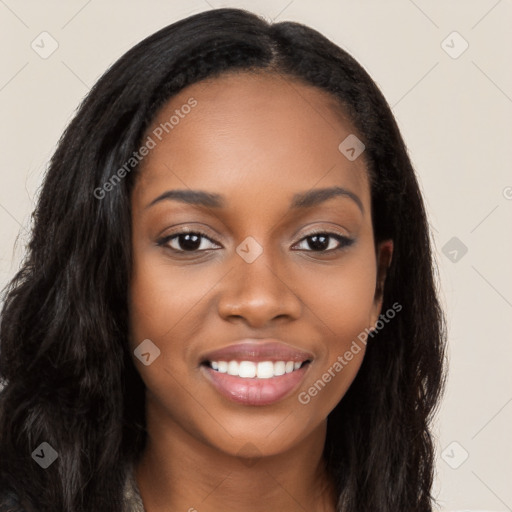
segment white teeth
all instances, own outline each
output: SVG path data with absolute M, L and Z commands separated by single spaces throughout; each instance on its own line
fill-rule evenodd
M 281 375 L 285 374 L 285 367 L 286 363 L 283 361 L 279 361 L 274 363 L 274 375 L 280 376 Z
M 247 361 L 243 361 L 239 363 L 238 374 L 241 377 L 248 378 L 252 378 L 256 376 L 256 366 L 253 362 Z
M 290 373 L 300 368 L 302 364 L 301 362 L 285 361 L 265 361 L 256 363 L 251 361 L 210 361 L 211 368 L 221 373 L 226 373 L 230 375 L 237 376 L 244 378 L 254 378 L 265 379 Z
M 239 363 L 236 361 L 230 361 L 228 364 L 227 374 L 237 376 L 239 375 Z
M 257 366 L 257 377 L 260 378 L 270 378 L 274 376 L 274 366 L 273 362 L 269 361 L 265 361 L 267 362 L 259 362 Z

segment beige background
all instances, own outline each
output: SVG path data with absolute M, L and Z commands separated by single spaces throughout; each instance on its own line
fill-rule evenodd
M 0 0 L 0 110 L 1 114 L 0 221 L 0 286 L 4 286 L 19 266 L 37 190 L 59 136 L 84 95 L 109 65 L 138 41 L 162 27 L 188 15 L 216 7 L 244 7 L 278 21 L 291 20 L 311 25 L 348 51 L 370 72 L 393 108 L 421 181 L 433 229 L 443 297 L 449 319 L 449 355 L 451 363 L 447 390 L 436 425 L 438 453 L 436 490 L 443 510 L 512 510 L 512 435 L 512 347 L 512 242 L 511 231 L 512 209 L 512 116 L 512 2 L 508 0 L 450 1 L 441 0 L 347 1 L 292 0 L 256 1 L 170 1 L 72 0 L 60 1 Z M 44 60 L 30 45 L 42 45 L 49 51 L 53 39 L 59 44 L 55 52 Z M 39 36 L 45 30 L 52 36 Z M 468 248 L 462 255 L 461 244 Z

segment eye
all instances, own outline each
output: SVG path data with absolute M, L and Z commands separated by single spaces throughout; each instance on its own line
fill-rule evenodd
M 220 246 L 203 233 L 199 232 L 185 231 L 187 232 L 181 232 L 166 236 L 158 240 L 157 243 L 160 246 L 166 246 L 177 252 L 197 252 L 206 250 L 219 248 Z
M 181 253 L 187 253 L 200 252 L 220 248 L 222 247 L 205 234 L 199 231 L 183 231 L 163 237 L 157 241 L 157 245 L 167 247 L 176 252 Z M 299 243 L 294 246 L 300 250 L 304 250 L 308 252 L 333 252 L 350 246 L 354 240 L 338 233 L 321 231 L 311 233 L 302 239 Z
M 309 252 L 328 252 L 340 250 L 353 244 L 354 240 L 338 233 L 318 231 L 318 232 L 311 233 L 302 239 L 297 245 L 303 245 L 298 250 L 305 250 Z

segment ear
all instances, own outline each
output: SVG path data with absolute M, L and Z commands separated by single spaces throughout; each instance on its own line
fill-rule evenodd
M 376 286 L 372 312 L 371 325 L 374 326 L 378 319 L 382 308 L 384 288 L 387 272 L 392 260 L 394 244 L 392 239 L 382 241 L 378 244 L 376 252 L 377 268 Z

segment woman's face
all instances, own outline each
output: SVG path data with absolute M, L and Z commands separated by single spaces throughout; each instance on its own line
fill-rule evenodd
M 133 357 L 147 388 L 147 415 L 159 428 L 198 441 L 229 454 L 250 451 L 261 456 L 284 452 L 325 427 L 326 417 L 344 395 L 359 370 L 364 354 L 364 343 L 355 351 L 353 342 L 377 321 L 382 306 L 375 286 L 389 260 L 392 247 L 390 243 L 375 250 L 371 219 L 370 189 L 363 155 L 354 159 L 351 151 L 342 153 L 338 147 L 355 130 L 334 106 L 330 97 L 318 89 L 279 76 L 242 73 L 223 76 L 189 86 L 165 105 L 144 137 L 150 152 L 142 162 L 132 198 L 134 269 L 130 285 L 131 349 L 143 351 L 145 364 Z

